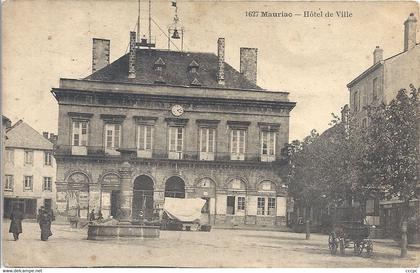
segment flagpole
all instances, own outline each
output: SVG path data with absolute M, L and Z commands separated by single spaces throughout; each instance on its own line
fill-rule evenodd
M 151 0 L 149 0 L 149 19 L 148 17 L 149 25 L 149 44 L 151 44 L 152 43 L 151 39 L 152 41 L 151 32 Z
M 140 42 L 140 0 L 138 0 L 138 11 L 137 26 L 137 42 Z

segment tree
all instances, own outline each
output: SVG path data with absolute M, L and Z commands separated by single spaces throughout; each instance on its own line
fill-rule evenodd
M 337 207 L 350 200 L 358 200 L 361 205 L 362 218 L 364 218 L 366 200 L 373 198 L 384 199 L 396 198 L 402 201 L 404 206 L 401 221 L 407 220 L 410 200 L 417 198 L 416 194 L 419 172 L 419 127 L 420 115 L 418 97 L 418 90 L 411 85 L 409 95 L 405 89 L 400 90 L 394 100 L 388 105 L 382 104 L 366 107 L 369 120 L 367 126 L 361 125 L 360 120 L 349 113 L 344 115 L 343 121 L 334 113 L 330 128 L 320 135 L 314 130 L 302 141 L 294 141 L 288 146 L 289 174 L 290 179 L 289 192 L 297 202 L 306 206 L 327 206 Z
M 345 200 L 350 190 L 349 169 L 348 138 L 346 124 L 342 122 L 339 117 L 333 115 L 332 127 L 321 135 L 314 130 L 302 141 L 293 141 L 289 146 L 289 171 L 290 179 L 289 192 L 298 204 L 308 207 L 339 207 Z
M 412 85 L 410 85 L 410 93 L 407 95 L 407 90 L 401 89 L 394 100 L 388 105 L 383 104 L 369 109 L 369 117 L 371 121 L 368 132 L 368 138 L 372 148 L 366 160 L 373 175 L 373 179 L 369 181 L 368 186 L 376 189 L 382 199 L 398 199 L 403 201 L 404 206 L 402 218 L 403 221 L 407 220 L 409 209 L 409 202 L 416 198 L 416 189 L 419 172 L 419 126 L 418 121 L 420 117 L 419 113 L 418 90 Z

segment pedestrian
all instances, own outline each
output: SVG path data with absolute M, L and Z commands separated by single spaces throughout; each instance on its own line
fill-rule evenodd
M 19 234 L 22 233 L 22 228 L 23 212 L 17 206 L 12 209 L 12 212 L 10 216 L 11 223 L 10 224 L 9 233 L 12 233 L 15 241 L 19 239 Z
M 101 210 L 98 211 L 98 216 L 97 221 L 100 222 L 103 220 L 103 216 L 101 212 Z
M 39 220 L 39 224 L 41 231 L 41 240 L 43 241 L 47 241 L 49 237 L 53 235 L 51 231 L 51 227 L 52 217 L 53 217 L 52 213 L 47 210 L 44 208 L 43 208 L 38 218 Z
M 95 219 L 95 213 L 93 208 L 89 216 L 89 221 L 94 221 Z

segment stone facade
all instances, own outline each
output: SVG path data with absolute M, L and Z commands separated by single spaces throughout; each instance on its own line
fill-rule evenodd
M 202 222 L 214 225 L 259 225 L 264 226 L 285 225 L 287 188 L 286 177 L 280 162 L 282 149 L 288 142 L 290 112 L 296 103 L 288 101 L 288 93 L 269 91 L 219 87 L 195 86 L 186 87 L 173 85 L 91 81 L 87 80 L 60 79 L 60 87 L 51 90 L 59 104 L 59 138 L 55 156 L 58 162 L 57 179 L 57 203 L 59 214 L 64 217 L 78 216 L 84 219 L 91 210 L 100 211 L 104 217 L 120 217 L 120 212 L 127 209 L 127 219 L 136 220 L 141 209 L 147 218 L 154 219 L 160 214 L 166 197 L 187 198 L 202 198 L 207 201 L 202 211 Z M 216 58 L 214 70 L 214 82 L 220 80 L 219 65 Z M 163 60 L 167 67 L 171 65 L 169 57 Z M 136 80 L 141 76 L 141 72 L 137 71 Z
M 350 111 L 363 123 L 368 124 L 366 109 L 363 108 L 368 105 L 373 105 L 381 103 L 388 103 L 395 98 L 399 90 L 403 88 L 408 89 L 411 83 L 416 87 L 420 86 L 420 73 L 417 72 L 420 70 L 420 45 L 415 43 L 416 23 L 416 19 L 412 13 L 405 23 L 405 31 L 404 44 L 409 44 L 404 51 L 388 58 L 383 59 L 383 51 L 378 45 L 373 52 L 374 64 L 358 76 L 347 85 L 349 91 Z
M 36 218 L 37 210 L 42 206 L 47 206 L 54 210 L 56 209 L 55 201 L 56 193 L 56 189 L 54 184 L 56 173 L 56 163 L 53 154 L 53 143 L 49 141 L 56 138 L 52 133 L 50 139 L 41 135 L 24 122 L 20 120 L 9 129 L 6 134 L 7 139 L 5 145 L 3 170 L 4 200 L 4 216 L 8 217 L 15 206 L 18 206 L 23 212 L 25 218 Z
M 347 85 L 350 97 L 350 111 L 356 118 L 360 125 L 364 127 L 369 126 L 369 120 L 367 116 L 367 110 L 364 106 L 373 105 L 377 105 L 381 103 L 389 104 L 396 96 L 399 90 L 405 88 L 409 93 L 410 84 L 417 88 L 420 86 L 420 44 L 416 43 L 416 24 L 417 20 L 412 12 L 404 23 L 404 51 L 383 60 L 383 51 L 378 45 L 373 53 L 374 64 L 358 76 Z M 397 234 L 399 231 L 401 203 L 399 200 L 380 200 L 380 206 L 375 206 L 374 212 L 371 215 L 371 222 L 383 228 L 385 235 Z M 414 201 L 410 207 L 412 208 L 413 222 L 417 221 L 417 226 L 420 226 L 420 218 L 419 201 Z M 415 233 L 413 241 L 418 241 L 419 233 Z M 420 181 L 417 185 L 418 192 L 420 190 Z M 373 203 L 372 199 L 369 203 Z

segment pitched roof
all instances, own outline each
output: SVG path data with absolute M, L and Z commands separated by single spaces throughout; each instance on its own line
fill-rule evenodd
M 391 59 L 395 58 L 409 51 L 402 51 L 381 61 L 374 64 L 365 70 L 355 78 L 349 83 L 347 85 L 348 88 L 350 88 L 361 80 L 366 76 L 370 74 L 372 71 L 381 66 L 386 62 Z M 416 46 L 420 46 L 420 43 L 417 43 Z
M 10 122 L 10 119 L 7 117 L 3 115 L 2 116 L 2 121 L 3 123 Z
M 196 77 L 203 87 L 238 89 L 251 89 L 262 90 L 262 88 L 246 79 L 241 73 L 225 62 L 225 85 L 218 84 L 217 76 L 218 62 L 218 56 L 212 53 L 206 53 L 184 52 L 160 50 L 148 49 L 137 49 L 136 54 L 136 78 L 128 78 L 128 64 L 129 54 L 126 54 L 107 66 L 85 78 L 85 80 L 102 81 L 121 82 L 151 84 L 158 83 L 159 76 L 162 76 L 166 84 L 170 85 L 187 86 L 191 86 L 192 79 L 188 70 L 189 66 L 193 61 L 199 65 Z M 160 58 L 166 65 L 161 72 L 155 69 L 155 62 L 159 62 Z
M 2 123 L 1 130 L 3 137 L 5 134 L 7 129 L 11 127 L 11 120 L 5 116 L 3 114 L 2 116 Z M 7 136 L 6 137 L 7 139 Z
M 53 150 L 53 145 L 50 141 L 46 139 L 38 132 L 30 126 L 21 120 L 17 121 L 12 127 L 8 129 L 6 133 L 7 139 L 5 143 L 5 147 L 22 148 L 32 149 L 49 150 Z

